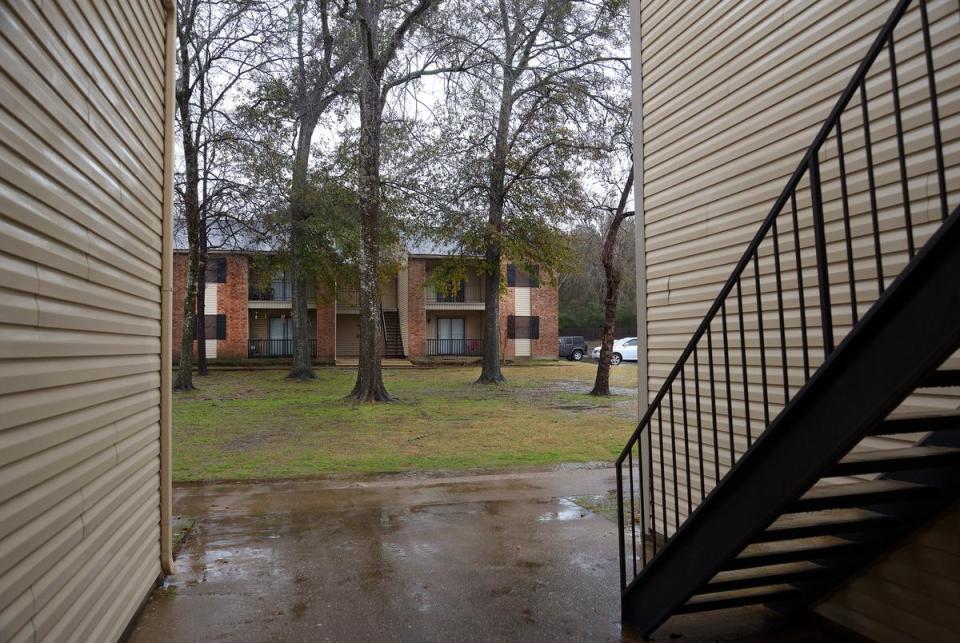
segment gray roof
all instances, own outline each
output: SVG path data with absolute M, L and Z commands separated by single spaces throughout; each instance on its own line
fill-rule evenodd
M 420 238 L 418 239 L 408 239 L 405 243 L 405 248 L 408 254 L 414 256 L 440 256 L 444 257 L 460 255 L 463 254 L 462 249 L 456 244 L 452 242 L 440 241 L 429 239 Z

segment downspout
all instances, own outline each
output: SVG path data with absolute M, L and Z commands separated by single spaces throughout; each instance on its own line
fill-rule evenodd
M 161 567 L 164 574 L 174 574 L 172 550 L 172 381 L 173 247 L 174 111 L 176 75 L 175 71 L 176 9 L 173 0 L 164 0 L 166 10 L 165 45 L 164 147 L 163 180 L 161 303 L 160 436 L 160 547 Z
M 642 0 L 631 0 L 631 50 L 633 141 L 635 220 L 635 246 L 638 364 L 638 410 L 637 423 L 646 412 L 649 404 L 649 348 L 647 326 L 647 290 L 645 236 L 644 187 L 643 112 L 642 77 L 641 22 Z M 641 438 L 640 452 L 642 464 L 651 462 L 649 439 Z M 648 476 L 641 476 L 644 499 L 644 506 L 650 507 L 650 492 Z

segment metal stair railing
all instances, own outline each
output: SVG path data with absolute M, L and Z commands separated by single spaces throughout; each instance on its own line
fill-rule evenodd
M 627 593 L 645 567 L 653 563 L 697 507 L 701 505 L 762 433 L 902 269 L 901 253 L 909 260 L 949 214 L 944 155 L 929 9 L 924 0 L 900 0 L 887 20 L 724 285 L 616 460 L 621 594 Z M 925 174 L 909 176 L 895 32 L 899 26 L 913 39 L 920 34 L 927 95 L 924 101 L 911 100 L 911 147 L 917 154 L 917 136 L 923 135 L 933 150 L 935 168 Z M 899 178 L 898 203 L 890 205 L 891 195 L 885 193 L 883 210 L 878 206 L 878 178 L 871 124 L 881 108 L 874 90 L 884 77 L 875 65 L 886 49 Z M 850 200 L 852 180 L 864 183 L 869 203 L 866 243 L 856 247 Z M 910 184 L 936 177 L 936 195 L 911 194 Z M 799 295 L 795 320 L 784 296 L 791 283 Z M 888 228 L 894 214 L 901 218 L 905 239 Z M 858 152 L 854 163 L 864 167 L 851 172 L 849 160 Z M 925 103 L 921 125 L 916 125 L 920 103 Z M 956 21 L 954 2 L 946 19 Z M 922 209 L 940 213 L 927 220 Z M 937 4 L 936 11 L 944 14 L 945 4 Z M 845 132 L 844 121 L 856 125 Z M 822 179 L 826 167 L 830 180 Z M 831 199 L 823 197 L 827 186 Z

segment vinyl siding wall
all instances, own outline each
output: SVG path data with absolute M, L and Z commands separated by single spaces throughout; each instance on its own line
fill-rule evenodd
M 895 5 L 892 0 L 745 0 L 722 3 L 663 0 L 634 0 L 634 11 L 639 11 L 640 97 L 642 174 L 638 179 L 638 203 L 642 203 L 646 290 L 647 378 L 640 389 L 653 399 L 736 264 Z M 674 417 L 688 417 L 688 434 L 671 435 L 668 403 L 663 406 L 664 445 L 677 442 L 676 466 L 668 450 L 664 462 L 667 484 L 662 486 L 657 474 L 653 487 L 659 532 L 671 533 L 701 499 L 701 474 L 707 492 L 717 483 L 709 388 L 703 383 L 709 357 L 705 341 L 697 352 L 702 387 L 695 389 L 692 359 L 685 371 L 685 387 L 673 386 Z M 755 274 L 751 265 L 744 273 L 742 295 L 746 341 L 741 355 L 736 290 L 727 301 L 731 392 L 728 412 L 720 314 L 713 325 L 720 477 L 731 464 L 728 428 L 732 421 L 737 457 L 748 448 L 747 421 L 754 439 L 764 426 Z M 895 32 L 911 208 L 919 246 L 936 229 L 940 217 L 926 70 L 916 1 Z M 885 49 L 873 67 L 867 85 L 885 280 L 888 284 L 908 261 L 888 59 Z M 823 359 L 808 180 L 803 179 L 798 204 L 798 233 L 804 291 L 799 293 L 793 226 L 788 215 L 779 219 L 787 373 L 791 396 L 804 381 L 800 302 L 805 301 L 812 371 Z M 955 0 L 928 0 L 950 209 L 958 204 L 960 181 L 960 16 Z M 842 119 L 859 315 L 877 298 L 878 281 L 875 267 L 863 127 L 859 98 L 854 98 Z M 835 337 L 839 343 L 853 323 L 843 230 L 837 142 L 829 138 L 820 155 Z M 760 245 L 759 271 L 771 419 L 784 404 L 781 350 L 772 241 Z M 909 398 L 907 405 L 919 408 L 958 408 L 960 400 L 957 390 L 942 389 Z M 898 440 L 869 439 L 870 448 L 902 447 Z M 653 461 L 658 475 L 661 464 L 658 434 L 654 430 Z M 701 442 L 706 465 L 702 473 L 697 463 Z M 698 395 L 703 415 L 698 428 L 695 407 Z M 660 512 L 666 505 L 666 528 Z
M 69 0 L 37 2 L 0 2 L 0 640 L 116 640 L 161 572 L 161 271 L 163 262 L 165 145 L 165 8 L 158 0 L 82 3 Z

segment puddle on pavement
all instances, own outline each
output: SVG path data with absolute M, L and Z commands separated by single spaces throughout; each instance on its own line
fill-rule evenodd
M 555 511 L 546 512 L 539 515 L 538 520 L 542 522 L 575 520 L 586 517 L 588 512 L 571 500 L 565 498 L 561 498 L 557 500 L 560 508 Z

